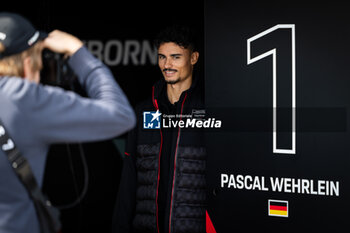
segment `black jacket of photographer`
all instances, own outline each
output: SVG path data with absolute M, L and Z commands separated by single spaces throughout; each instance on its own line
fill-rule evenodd
M 152 98 L 141 103 L 136 109 L 138 121 L 136 128 L 129 133 L 128 137 L 121 181 L 115 210 L 113 232 L 164 232 L 175 233 L 190 232 L 194 233 L 205 232 L 206 186 L 205 181 L 206 154 L 204 144 L 204 137 L 202 129 L 172 127 L 157 129 L 143 129 L 143 112 L 159 110 L 162 114 L 160 122 L 164 119 L 169 126 L 168 118 L 173 121 L 186 120 L 186 116 L 196 110 L 204 110 L 203 92 L 199 80 L 195 78 L 190 89 L 182 93 L 178 102 L 171 104 L 168 100 L 165 81 L 162 79 L 155 84 L 152 89 Z

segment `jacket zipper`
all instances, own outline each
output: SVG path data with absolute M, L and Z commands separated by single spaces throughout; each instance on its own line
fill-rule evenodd
M 179 126 L 178 132 L 176 145 L 174 161 L 174 165 L 173 180 L 171 195 L 170 211 L 169 216 L 169 233 L 171 233 L 171 226 L 172 216 L 173 206 L 173 202 L 174 186 L 176 178 L 176 171 L 177 155 L 178 147 L 180 139 L 181 129 Z M 180 122 L 182 119 L 183 107 L 187 96 L 187 92 L 182 103 L 180 117 Z
M 162 131 L 160 128 L 160 133 L 161 139 L 159 152 L 158 163 L 158 168 L 157 181 L 156 198 L 156 220 L 157 232 L 159 233 L 159 222 L 158 217 L 159 219 L 158 206 L 158 191 L 159 187 L 160 173 L 160 161 L 162 148 L 163 140 Z M 153 85 L 152 92 L 152 98 L 154 106 L 156 110 L 159 110 L 159 105 L 158 107 L 157 99 L 154 98 L 154 87 Z

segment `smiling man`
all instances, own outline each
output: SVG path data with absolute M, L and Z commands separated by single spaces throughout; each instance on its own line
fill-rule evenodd
M 114 220 L 114 232 L 149 232 L 156 233 L 160 232 L 179 233 L 189 232 L 194 233 L 205 232 L 206 187 L 205 182 L 206 152 L 205 152 L 203 136 L 200 130 L 187 129 L 176 126 L 147 129 L 145 122 L 145 113 L 151 113 L 150 122 L 154 119 L 155 114 L 162 114 L 159 118 L 172 116 L 181 122 L 185 117 L 192 116 L 192 112 L 204 108 L 203 94 L 199 77 L 195 75 L 194 68 L 199 58 L 199 53 L 195 45 L 195 38 L 193 32 L 188 27 L 174 26 L 166 29 L 159 34 L 155 42 L 158 50 L 158 64 L 163 76 L 152 88 L 152 98 L 141 103 L 136 109 L 138 120 L 137 127 L 129 134 L 123 168 L 123 173 L 116 205 Z
M 199 52 L 193 51 L 194 47 L 190 45 L 186 48 L 173 42 L 165 42 L 158 45 L 158 63 L 161 70 L 162 70 L 165 81 L 168 85 L 167 86 L 167 92 L 169 101 L 173 104 L 179 100 L 181 93 L 189 89 L 192 83 L 193 66 L 198 62 Z

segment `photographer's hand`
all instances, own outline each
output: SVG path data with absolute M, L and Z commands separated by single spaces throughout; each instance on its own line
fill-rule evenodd
M 44 47 L 54 52 L 58 53 L 62 53 L 66 55 L 66 56 L 70 56 L 74 54 L 77 50 L 83 46 L 83 42 L 76 37 L 72 35 L 58 30 L 53 30 L 44 41 Z

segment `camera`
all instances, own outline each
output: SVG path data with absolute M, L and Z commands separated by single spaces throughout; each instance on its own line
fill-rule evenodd
M 53 52 L 45 48 L 42 53 L 43 68 L 40 75 L 41 79 L 41 83 L 47 85 L 58 86 L 68 90 L 75 90 L 78 82 L 76 76 L 73 71 L 70 67 L 68 63 L 68 59 L 64 58 L 64 55 Z

